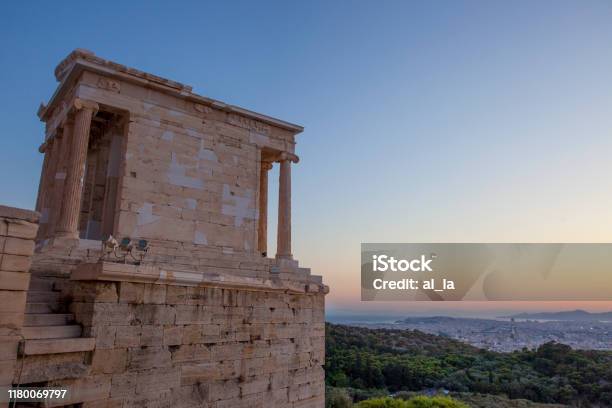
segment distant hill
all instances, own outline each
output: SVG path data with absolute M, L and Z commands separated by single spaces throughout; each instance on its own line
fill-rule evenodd
M 582 310 L 576 310 L 572 311 L 555 312 L 537 313 L 523 313 L 509 316 L 505 316 L 508 318 L 523 319 L 546 320 L 582 321 L 612 321 L 612 312 L 592 313 Z

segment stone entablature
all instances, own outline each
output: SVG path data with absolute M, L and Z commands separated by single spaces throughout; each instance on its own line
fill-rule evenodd
M 287 131 L 285 136 L 294 135 L 303 131 L 303 127 L 284 121 L 194 93 L 190 86 L 103 59 L 88 50 L 77 49 L 56 67 L 56 79 L 61 83 L 47 105 L 41 105 L 38 112 L 39 117 L 46 122 L 54 118 L 60 118 L 66 113 L 62 102 L 71 97 L 79 97 L 78 92 L 74 87 L 74 83 L 83 72 L 87 71 L 97 74 L 94 86 L 110 92 L 121 93 L 126 93 L 124 82 L 128 88 L 134 86 L 149 89 L 184 100 L 184 104 L 179 108 L 188 114 L 195 112 L 202 114 L 207 114 L 217 111 L 227 113 L 224 117 L 227 122 L 254 131 L 259 134 L 266 135 L 274 134 L 282 139 L 282 130 Z M 175 105 L 176 101 L 170 104 Z M 138 98 L 143 100 L 147 98 Z

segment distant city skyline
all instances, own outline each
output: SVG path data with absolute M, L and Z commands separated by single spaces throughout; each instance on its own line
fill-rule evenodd
M 53 76 L 54 67 L 74 48 L 88 48 L 103 57 L 194 86 L 195 92 L 306 126 L 296 145 L 301 161 L 293 170 L 293 253 L 302 266 L 309 267 L 329 285 L 328 314 L 342 311 L 405 315 L 409 313 L 488 315 L 498 310 L 533 311 L 584 309 L 594 311 L 612 310 L 612 302 L 517 303 L 365 303 L 360 301 L 360 242 L 612 242 L 612 185 L 607 182 L 612 166 L 612 3 L 593 1 L 504 2 L 500 1 L 385 2 L 383 6 L 373 2 L 197 2 L 168 6 L 164 2 L 130 3 L 13 3 L 5 5 L 0 21 L 2 75 L 0 101 L 0 204 L 33 209 L 43 156 L 37 150 L 43 139 L 43 126 L 35 115 L 40 102 L 46 102 L 57 85 Z M 275 253 L 276 194 L 270 194 L 269 254 Z M 278 188 L 276 167 L 270 176 L 270 192 Z

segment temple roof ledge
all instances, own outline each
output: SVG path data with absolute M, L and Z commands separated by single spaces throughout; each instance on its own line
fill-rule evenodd
M 82 69 L 87 69 L 105 75 L 114 76 L 120 79 L 137 82 L 145 86 L 158 87 L 181 97 L 189 99 L 199 103 L 205 104 L 222 111 L 234 113 L 275 126 L 288 130 L 297 134 L 305 129 L 301 126 L 263 114 L 255 112 L 194 93 L 191 86 L 110 61 L 97 56 L 96 54 L 89 50 L 78 48 L 73 51 L 56 67 L 55 72 L 56 79 L 61 82 L 60 87 L 65 86 L 64 82 L 68 79 L 76 66 L 80 65 Z M 58 95 L 57 90 L 47 105 L 42 105 L 38 112 L 39 117 L 44 121 L 44 116 L 48 114 L 49 107 L 54 104 Z

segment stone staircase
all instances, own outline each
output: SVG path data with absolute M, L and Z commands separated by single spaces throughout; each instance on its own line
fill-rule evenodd
M 62 298 L 62 289 L 66 278 L 41 274 L 37 271 L 31 275 L 26 301 L 24 324 L 21 331 L 23 338 L 19 347 L 18 369 L 13 380 L 13 386 L 32 387 L 70 388 L 69 395 L 66 399 L 33 403 L 18 403 L 16 407 L 33 407 L 78 406 L 89 398 L 98 398 L 97 394 L 91 397 L 92 387 L 82 383 L 90 369 L 91 353 L 95 347 L 95 338 L 82 337 L 83 329 L 75 320 L 74 315 L 68 312 L 68 302 Z
M 95 343 L 93 338 L 81 338 L 82 327 L 74 322 L 74 316 L 66 311 L 66 307 L 61 301 L 61 279 L 50 277 L 32 275 L 26 303 L 26 311 L 22 333 L 25 339 L 20 351 L 23 356 L 80 352 L 93 350 Z

